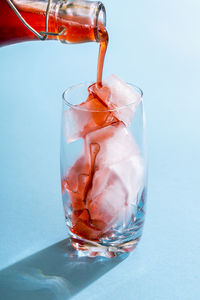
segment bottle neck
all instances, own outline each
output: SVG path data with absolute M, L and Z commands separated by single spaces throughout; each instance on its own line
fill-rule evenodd
M 99 42 L 100 40 L 99 36 L 99 32 L 102 26 L 106 26 L 106 12 L 104 7 L 102 3 L 98 1 L 86 1 L 80 0 L 68 1 L 62 0 L 56 4 L 55 19 L 57 32 L 60 29 L 65 28 L 65 34 L 60 36 L 59 39 L 64 43 L 77 43 L 88 42 L 92 41 Z
M 48 0 L 12 0 L 13 3 L 23 19 L 38 33 L 47 39 L 58 39 L 62 42 L 67 43 L 79 43 L 95 41 L 99 43 L 99 28 L 105 25 L 106 19 L 105 9 L 101 2 L 76 0 L 72 1 L 68 1 L 64 0 L 60 1 L 54 0 L 50 1 L 48 19 L 46 20 L 47 9 L 48 5 Z M 22 22 L 5 0 L 0 0 L 0 44 L 9 44 L 18 42 L 38 39 L 38 37 L 29 29 Z M 48 21 L 46 26 L 44 21 Z M 44 34 L 48 31 L 47 35 Z

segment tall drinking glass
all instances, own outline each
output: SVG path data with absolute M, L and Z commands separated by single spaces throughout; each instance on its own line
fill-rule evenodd
M 146 191 L 146 154 L 144 134 L 145 125 L 142 92 L 138 87 L 129 84 L 137 96 L 137 103 L 134 98 L 133 101 L 124 106 L 111 109 L 104 108 L 96 109 L 80 105 L 88 96 L 88 87 L 92 83 L 84 83 L 68 88 L 63 95 L 61 138 L 61 178 L 62 196 L 67 227 L 71 237 L 72 244 L 79 255 L 112 257 L 121 253 L 132 251 L 136 246 L 142 234 L 145 213 Z M 129 122 L 118 121 L 128 117 Z

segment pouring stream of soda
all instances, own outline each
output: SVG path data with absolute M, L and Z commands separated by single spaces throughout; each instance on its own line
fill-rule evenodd
M 107 49 L 109 39 L 108 34 L 106 28 L 102 25 L 99 30 L 98 33 L 100 42 L 99 53 L 98 61 L 97 72 L 97 86 L 98 88 L 102 87 L 102 78 L 103 68 L 105 56 Z

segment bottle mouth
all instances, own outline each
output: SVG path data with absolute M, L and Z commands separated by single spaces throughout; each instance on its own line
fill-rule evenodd
M 95 37 L 97 42 L 101 42 L 100 41 L 99 31 L 101 30 L 102 26 L 105 27 L 106 27 L 106 12 L 105 7 L 102 2 L 98 1 L 97 3 L 96 16 L 96 37 Z
M 97 26 L 99 26 L 99 24 L 100 24 L 106 27 L 106 11 L 104 6 L 102 2 L 97 2 L 97 14 L 96 18 L 97 22 Z

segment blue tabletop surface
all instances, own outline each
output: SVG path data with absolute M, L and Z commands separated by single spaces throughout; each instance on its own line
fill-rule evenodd
M 76 300 L 85 299 L 98 300 L 102 299 L 153 300 L 191 300 L 200 298 L 200 198 L 198 194 L 200 162 L 200 37 L 199 33 L 200 23 L 199 15 L 200 5 L 199 0 L 170 0 L 165 2 L 157 0 L 143 1 L 123 1 L 104 0 L 107 11 L 107 25 L 110 36 L 110 43 L 105 63 L 104 77 L 114 73 L 126 81 L 134 83 L 143 89 L 147 120 L 147 129 L 149 172 L 147 213 L 143 237 L 135 251 L 130 255 L 110 259 L 98 259 L 74 258 L 69 255 L 71 250 L 66 230 L 60 191 L 59 152 L 61 105 L 61 94 L 68 86 L 85 81 L 95 80 L 98 49 L 98 44 L 64 45 L 59 42 L 35 42 L 14 45 L 0 49 L 0 300 L 21 299 L 39 300 L 68 299 L 73 296 Z

